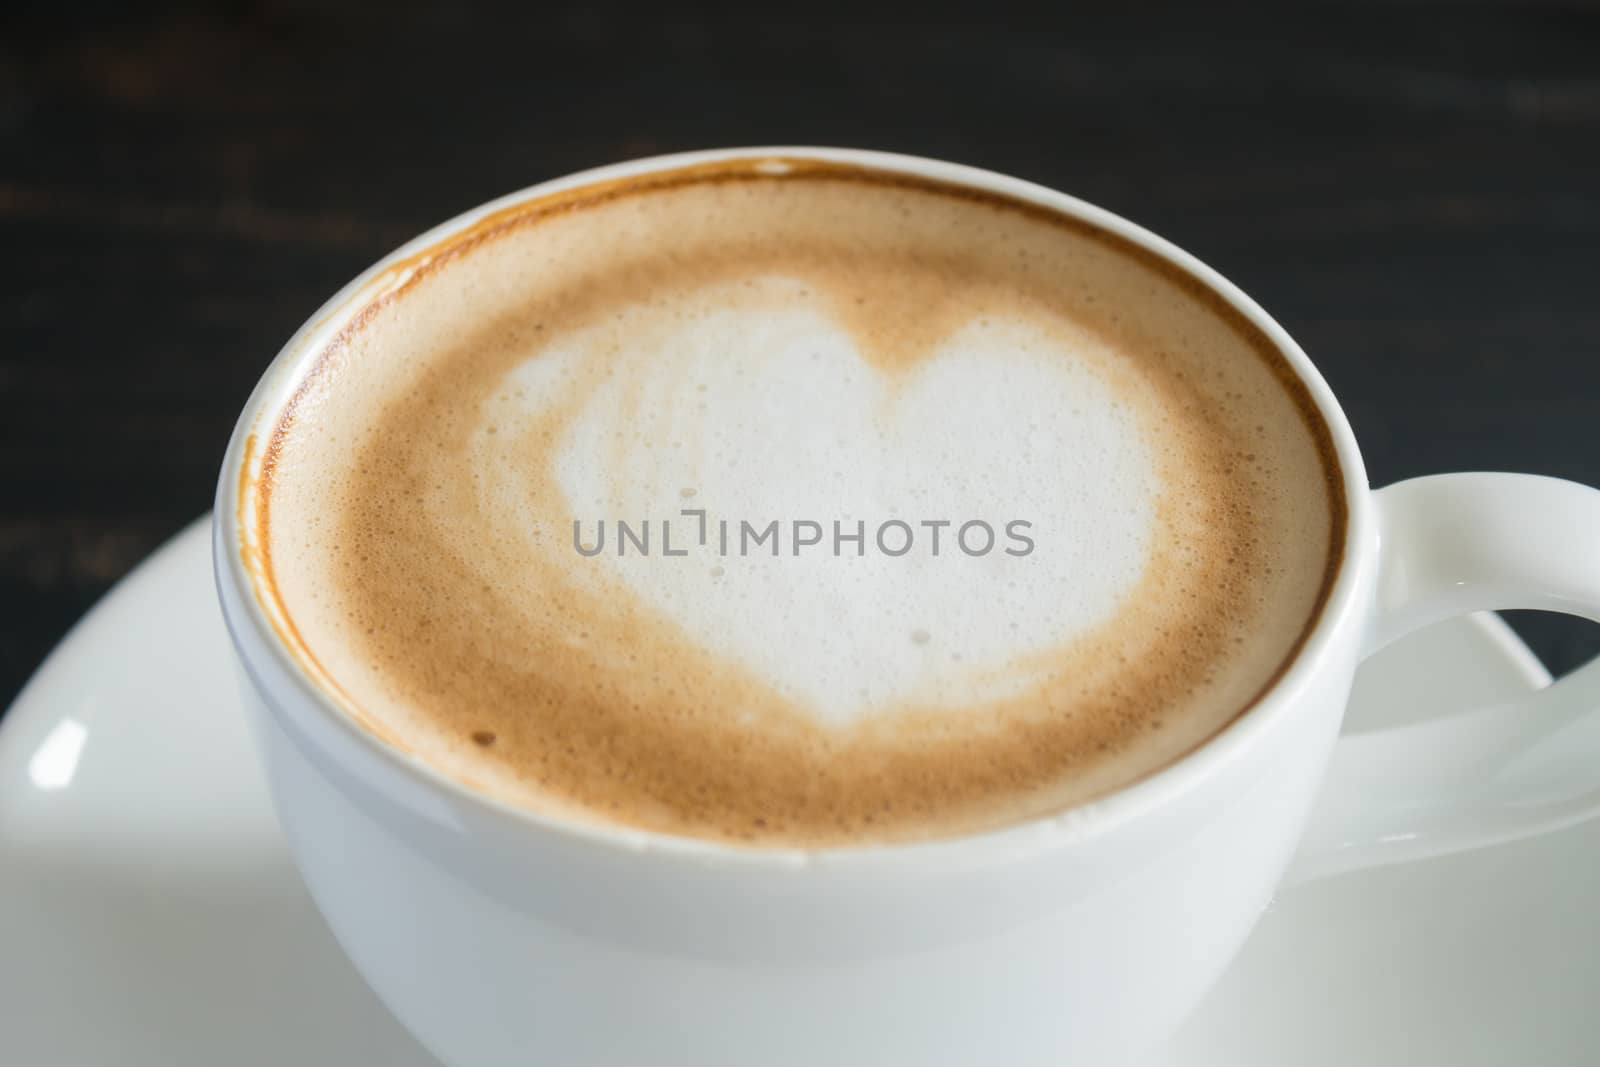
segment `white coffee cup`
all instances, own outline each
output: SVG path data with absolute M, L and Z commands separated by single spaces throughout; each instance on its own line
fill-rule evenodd
M 1058 1064 L 1126 1056 L 1170 1031 L 1223 971 L 1281 881 L 1471 847 L 1543 831 L 1600 814 L 1600 661 L 1522 702 L 1340 740 L 1338 730 L 1357 662 L 1388 641 L 1433 621 L 1484 608 L 1542 608 L 1600 619 L 1600 491 L 1549 478 L 1487 473 L 1426 477 L 1372 492 L 1350 429 L 1327 385 L 1298 346 L 1249 298 L 1193 257 L 1111 213 L 1027 182 L 948 163 L 862 151 L 786 148 L 697 153 L 621 164 L 543 184 L 457 217 L 372 267 L 313 316 L 268 369 L 237 424 L 220 476 L 214 533 L 217 583 L 279 817 L 310 892 L 348 956 L 396 1016 L 447 1065 L 639 1065 Z M 241 520 L 242 496 L 261 458 L 250 439 L 286 403 L 304 362 L 410 260 L 491 212 L 568 188 L 740 155 L 774 155 L 847 161 L 995 191 L 1085 219 L 1173 262 L 1263 329 L 1302 378 L 1333 435 L 1348 501 L 1345 558 L 1327 604 L 1296 660 L 1259 704 L 1183 760 L 1096 803 L 1003 829 L 935 843 L 813 851 L 752 849 L 572 822 L 509 807 L 457 783 L 356 725 L 317 688 L 279 641 L 249 573 L 254 525 Z M 1335 753 L 1335 772 L 1309 826 L 1308 816 Z

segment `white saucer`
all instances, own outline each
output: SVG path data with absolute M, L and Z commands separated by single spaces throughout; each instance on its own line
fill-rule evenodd
M 394 1067 L 432 1063 L 373 998 L 336 948 L 302 888 L 277 830 L 237 705 L 227 642 L 214 601 L 205 524 L 195 523 L 127 578 L 75 629 L 38 672 L 0 725 L 0 1062 L 45 1067 L 379 1064 Z M 1346 876 L 1293 889 L 1275 903 L 1231 970 L 1195 1016 L 1150 1062 L 1161 1067 L 1348 1064 L 1572 1066 L 1600 1062 L 1600 819 L 1562 832 L 1479 852 Z M 1498 619 L 1483 616 L 1435 628 L 1385 652 L 1364 667 L 1350 715 L 1351 730 L 1430 715 L 1468 702 L 1504 700 L 1549 678 Z

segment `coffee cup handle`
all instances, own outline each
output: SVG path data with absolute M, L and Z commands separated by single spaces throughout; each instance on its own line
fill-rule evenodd
M 1288 882 L 1475 848 L 1562 828 L 1600 814 L 1600 662 L 1598 658 L 1554 684 L 1516 701 L 1471 709 L 1425 722 L 1339 738 Z M 1475 611 L 1514 608 L 1551 610 L 1600 621 L 1600 490 L 1548 477 L 1498 473 L 1465 473 L 1418 478 L 1389 486 L 1375 493 L 1380 535 L 1377 594 L 1365 655 L 1422 626 Z

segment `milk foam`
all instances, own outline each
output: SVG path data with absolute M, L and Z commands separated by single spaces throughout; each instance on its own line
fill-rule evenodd
M 659 344 L 616 352 L 612 341 L 662 309 L 641 309 L 518 364 L 487 403 L 474 437 L 473 467 L 490 475 L 480 484 L 480 506 L 507 538 L 561 540 L 516 506 L 527 480 L 517 458 L 523 443 L 514 431 L 563 396 L 558 378 L 598 364 L 613 371 L 568 425 L 556 459 L 557 481 L 575 516 L 635 520 L 650 516 L 675 520 L 679 546 L 698 549 L 684 558 L 656 554 L 617 556 L 615 526 L 605 552 L 571 566 L 619 578 L 630 592 L 705 648 L 716 648 L 824 724 L 843 724 L 911 700 L 968 715 L 1028 683 L 1029 671 L 993 671 L 1027 653 L 1044 651 L 1112 617 L 1135 587 L 1146 559 L 1158 486 L 1137 421 L 1093 367 L 1109 357 L 1091 334 L 1075 339 L 1098 356 L 1085 359 L 1024 322 L 962 327 L 906 380 L 892 381 L 863 361 L 853 338 L 817 310 L 804 308 L 803 283 L 773 276 L 757 280 L 765 299 L 790 310 L 741 310 L 743 288 L 694 294 L 704 311 L 662 333 Z M 824 543 L 813 550 L 719 554 L 715 535 L 719 517 L 754 525 L 808 519 L 824 527 Z M 969 557 L 957 543 L 958 526 L 975 516 L 1000 529 L 1013 517 L 1027 521 L 1044 546 L 1021 559 L 998 551 Z M 923 544 L 898 557 L 846 544 L 834 555 L 831 522 L 863 520 L 869 534 L 891 517 L 907 523 Z M 925 519 L 951 521 L 934 556 Z M 682 513 L 685 502 L 707 512 L 708 546 L 699 546 L 700 518 Z
M 518 803 L 573 816 L 737 841 L 813 844 L 937 837 L 1058 809 L 1150 772 L 1213 734 L 1267 685 L 1303 634 L 1336 561 L 1337 480 L 1308 404 L 1263 338 L 1176 273 L 1096 232 L 1007 204 L 838 172 L 687 182 L 523 215 L 447 250 L 406 292 L 373 310 L 329 348 L 276 436 L 262 499 L 276 596 L 304 652 L 357 719 L 464 781 Z M 813 551 L 717 552 L 718 521 L 852 523 L 948 521 L 940 554 Z M 970 519 L 1028 522 L 1032 551 L 969 556 L 955 545 L 955 527 Z M 616 554 L 616 520 L 655 525 L 654 553 Z M 612 540 L 594 556 L 576 551 L 573 531 L 606 520 Z M 684 508 L 703 509 L 714 533 L 704 546 Z M 686 555 L 662 553 L 661 519 Z

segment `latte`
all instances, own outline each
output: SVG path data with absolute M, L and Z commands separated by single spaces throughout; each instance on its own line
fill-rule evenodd
M 1342 555 L 1343 495 L 1328 433 L 1299 380 L 1265 336 L 1222 300 L 1164 260 L 1092 225 L 1020 200 L 896 173 L 821 162 L 739 159 L 604 182 L 528 200 L 438 242 L 348 309 L 336 338 L 306 359 L 291 402 L 258 432 L 261 478 L 245 488 L 260 550 L 252 562 L 260 594 L 305 669 L 364 727 L 469 786 L 516 805 L 568 818 L 753 845 L 846 845 L 945 837 L 1059 811 L 1151 774 L 1218 733 L 1274 682 L 1310 630 Z

